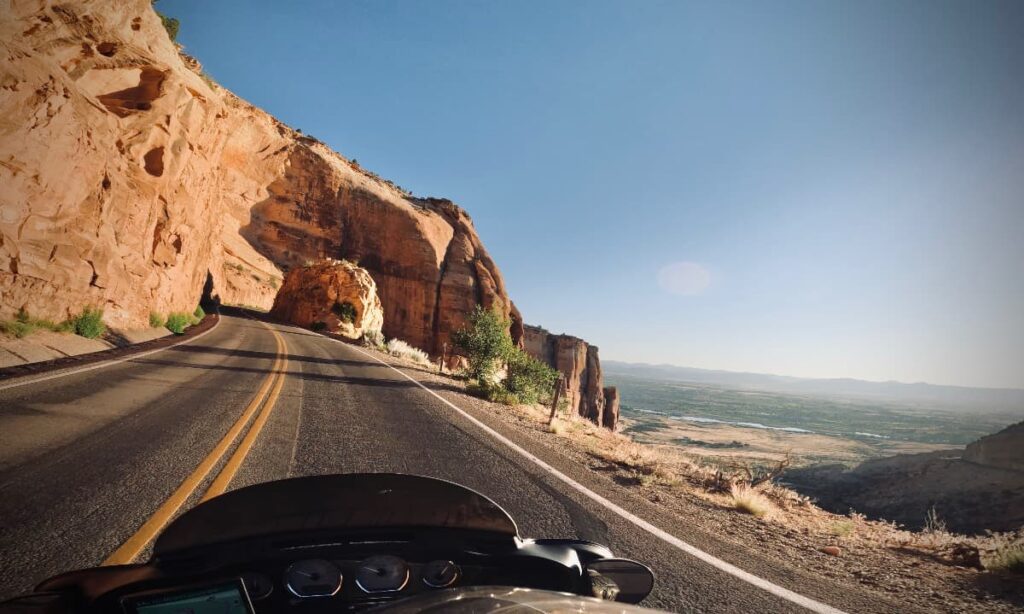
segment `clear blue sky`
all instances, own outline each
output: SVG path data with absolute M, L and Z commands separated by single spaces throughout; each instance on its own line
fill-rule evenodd
M 469 211 L 527 321 L 590 339 L 606 358 L 818 377 L 840 376 L 969 385 L 1024 387 L 1024 3 L 1015 1 L 602 2 L 598 1 L 472 2 L 162 0 L 158 8 L 181 19 L 180 40 L 216 80 L 253 103 L 418 194 L 450 197 Z

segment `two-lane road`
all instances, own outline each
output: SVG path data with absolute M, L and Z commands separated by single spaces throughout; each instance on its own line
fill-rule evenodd
M 346 472 L 391 471 L 439 477 L 461 483 L 494 499 L 514 516 L 522 534 L 529 537 L 577 537 L 609 544 L 617 554 L 649 563 L 658 575 L 657 589 L 644 605 L 679 611 L 807 611 L 800 606 L 700 560 L 572 488 L 407 377 L 358 350 L 297 328 L 223 316 L 217 328 L 203 337 L 153 354 L 83 373 L 0 390 L 0 597 L 26 591 L 41 579 L 68 569 L 99 564 L 111 557 L 146 556 L 148 536 L 173 515 L 196 504 L 206 493 L 291 476 Z M 725 546 L 718 555 L 789 589 L 849 611 L 892 611 L 896 605 L 852 589 L 832 587 L 792 571 L 769 568 L 768 563 Z M 692 540 L 685 526 L 662 522 L 656 509 L 629 510 L 681 539 Z M 614 501 L 615 492 L 601 493 Z

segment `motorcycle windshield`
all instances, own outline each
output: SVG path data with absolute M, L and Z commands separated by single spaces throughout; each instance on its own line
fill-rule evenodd
M 228 492 L 201 504 L 179 517 L 163 532 L 154 545 L 154 557 L 198 547 L 242 539 L 288 533 L 362 529 L 460 529 L 481 531 L 511 537 L 519 535 L 514 521 L 501 507 L 483 495 L 457 484 L 437 479 L 401 474 L 348 474 L 294 478 L 260 484 Z

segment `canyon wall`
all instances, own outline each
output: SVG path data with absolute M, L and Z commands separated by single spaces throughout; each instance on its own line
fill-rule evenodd
M 999 432 L 982 438 L 968 445 L 964 451 L 963 460 L 978 465 L 1011 471 L 1024 472 L 1024 421 L 1010 426 Z
M 541 327 L 523 325 L 522 347 L 528 354 L 558 370 L 564 377 L 564 397 L 568 402 L 569 412 L 611 429 L 616 429 L 619 413 L 619 398 L 617 389 L 603 386 L 603 377 L 597 347 L 571 335 L 553 334 Z
M 78 2 L 59 5 L 30 0 L 4 5 L 0 25 L 0 318 L 24 308 L 34 315 L 60 320 L 88 305 L 102 307 L 109 325 L 146 327 L 150 312 L 192 311 L 209 275 L 223 302 L 270 308 L 285 272 L 295 265 L 326 257 L 353 260 L 373 275 L 384 310 L 384 332 L 435 354 L 477 303 L 515 317 L 500 272 L 482 245 L 466 212 L 448 200 L 415 198 L 305 135 L 298 133 L 207 79 L 196 61 L 180 53 L 147 0 Z

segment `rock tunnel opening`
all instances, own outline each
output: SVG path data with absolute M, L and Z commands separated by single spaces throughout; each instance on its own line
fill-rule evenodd
M 219 294 L 216 290 L 212 273 L 208 270 L 206 280 L 204 284 L 203 291 L 199 303 L 205 312 L 210 313 L 219 313 L 219 309 L 221 304 L 221 300 Z

